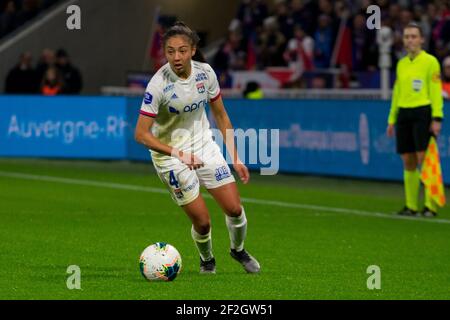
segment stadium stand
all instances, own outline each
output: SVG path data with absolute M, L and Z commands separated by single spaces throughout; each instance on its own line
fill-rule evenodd
M 392 66 L 404 55 L 401 33 L 404 27 L 411 21 L 417 21 L 424 30 L 426 42 L 423 48 L 434 55 L 442 62 L 450 53 L 450 7 L 448 1 L 439 0 L 433 1 L 416 0 L 412 1 L 400 0 L 396 1 L 380 0 L 339 1 L 321 0 L 241 0 L 235 18 L 230 22 L 228 31 L 210 59 L 221 80 L 222 87 L 231 89 L 230 73 L 237 71 L 266 71 L 281 82 L 281 88 L 339 88 L 372 89 L 379 88 L 380 74 L 378 65 L 379 59 L 379 50 L 376 38 L 376 30 L 370 30 L 366 27 L 367 7 L 373 4 L 380 6 L 382 25 L 392 28 L 394 40 L 391 54 Z M 163 57 L 160 47 L 154 46 L 153 59 L 159 59 L 155 68 L 161 65 Z M 160 23 L 155 33 L 155 39 L 161 36 L 168 24 Z
M 360 0 L 356 1 L 304 0 L 240 0 L 233 18 L 229 19 L 228 30 L 223 30 L 223 39 L 215 39 L 205 35 L 208 62 L 215 68 L 225 93 L 229 90 L 233 96 L 243 93 L 248 82 L 257 80 L 264 91 L 278 90 L 278 94 L 285 96 L 279 89 L 306 90 L 355 89 L 367 93 L 367 97 L 372 96 L 374 91 L 380 89 L 379 47 L 376 40 L 377 31 L 368 29 L 366 25 L 368 6 L 374 4 L 380 6 L 382 25 L 391 28 L 394 40 L 390 56 L 393 67 L 403 54 L 401 32 L 402 28 L 412 21 L 417 21 L 423 28 L 426 41 L 424 49 L 437 57 L 441 63 L 450 55 L 450 7 L 448 1 L 440 0 L 431 1 L 415 0 Z M 165 62 L 160 41 L 163 33 L 178 17 L 162 13 L 156 18 L 149 52 L 150 68 L 127 68 L 136 72 L 146 74 L 145 80 Z M 35 0 L 9 1 L 1 0 L 0 27 L 3 31 L 7 14 L 14 6 L 17 16 L 25 15 L 17 13 L 29 8 L 36 8 L 25 16 L 35 16 L 37 12 L 50 6 L 58 0 Z M 98 92 L 101 81 L 95 73 L 86 78 L 90 93 Z M 112 84 L 102 83 L 103 92 L 124 92 L 113 87 L 119 82 Z M 81 57 L 79 51 L 74 48 L 65 48 L 75 57 Z M 394 80 L 394 68 L 390 68 L 390 86 Z M 79 65 L 81 70 L 90 70 L 92 66 Z M 139 65 L 139 63 L 128 63 L 128 65 Z M 121 76 L 117 72 L 116 79 Z M 121 83 L 131 83 L 126 80 Z
M 78 68 L 72 65 L 67 52 L 63 48 L 56 51 L 47 48 L 43 50 L 40 58 L 35 66 L 33 66 L 32 59 L 32 53 L 26 52 L 21 55 L 17 64 L 9 72 L 6 78 L 5 85 L 5 93 L 10 94 L 41 94 L 45 95 L 72 94 L 79 94 L 82 89 L 82 76 Z
M 41 12 L 47 9 L 56 3 L 61 0 L 0 0 L 0 39 L 5 36 L 12 32 L 30 20 L 34 18 Z
M 257 0 L 242 0 L 236 18 L 231 22 L 228 38 L 214 58 L 215 67 L 220 70 L 263 70 L 269 67 L 289 67 L 295 72 L 291 81 L 303 80 L 293 86 L 300 87 L 314 87 L 312 80 L 307 84 L 302 82 L 320 77 L 320 70 L 344 65 L 351 73 L 352 80 L 360 82 L 353 87 L 373 87 L 377 81 L 371 81 L 376 76 L 379 54 L 376 39 L 376 30 L 369 30 L 366 26 L 366 10 L 369 5 L 376 4 L 381 8 L 382 18 L 382 25 L 388 26 L 393 30 L 394 42 L 392 53 L 393 66 L 403 54 L 401 32 L 410 21 L 418 21 L 425 31 L 425 49 L 442 61 L 449 55 L 450 41 L 450 10 L 448 1 L 388 1 L 384 0 L 370 1 L 337 1 L 323 0 L 315 1 L 293 0 L 276 0 L 272 10 L 268 10 L 267 1 Z M 349 82 L 340 84 L 345 88 L 353 85 Z

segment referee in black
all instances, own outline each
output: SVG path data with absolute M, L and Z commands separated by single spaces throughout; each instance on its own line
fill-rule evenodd
M 398 62 L 396 70 L 396 81 L 394 87 L 391 108 L 388 120 L 387 134 L 390 138 L 396 135 L 397 151 L 401 156 L 403 162 L 404 172 L 405 207 L 397 214 L 411 216 L 417 216 L 419 211 L 418 202 L 420 186 L 420 175 L 418 168 L 422 163 L 431 135 L 437 137 L 441 130 L 441 125 L 443 118 L 443 103 L 440 65 L 437 59 L 423 50 L 424 39 L 421 27 L 414 23 L 410 23 L 403 30 L 403 43 L 408 54 Z M 433 217 L 437 215 L 437 206 L 425 189 L 425 204 L 421 212 L 424 217 Z

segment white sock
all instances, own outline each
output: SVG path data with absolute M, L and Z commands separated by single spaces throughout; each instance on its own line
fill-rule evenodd
M 231 244 L 230 243 L 231 248 L 239 252 L 243 250 L 247 231 L 247 221 L 244 209 L 242 206 L 242 211 L 241 215 L 237 217 L 232 217 L 226 216 L 226 223 L 229 233 Z
M 212 251 L 212 247 L 211 228 L 208 233 L 204 235 L 200 235 L 194 228 L 194 226 L 192 226 L 191 230 L 191 234 L 195 244 L 201 257 L 203 261 L 208 261 L 212 259 L 214 257 Z

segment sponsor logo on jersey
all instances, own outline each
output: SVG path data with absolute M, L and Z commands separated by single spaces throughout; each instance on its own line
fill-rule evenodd
M 148 105 L 152 103 L 153 97 L 150 93 L 146 92 L 145 95 L 144 99 L 144 103 Z
M 204 108 L 207 103 L 206 99 L 201 101 L 192 104 L 189 106 L 185 106 L 183 110 L 185 112 L 193 112 L 201 108 L 203 106 Z
M 215 172 L 216 181 L 220 181 L 231 176 L 231 175 L 227 167 L 228 166 L 223 166 L 216 169 Z
M 180 113 L 177 109 L 171 106 L 169 106 L 169 112 L 172 113 L 179 115 Z
M 169 85 L 163 89 L 163 93 L 167 93 L 169 91 L 174 89 L 174 84 L 171 84 Z
M 195 181 L 190 185 L 183 189 L 184 192 L 188 192 L 194 189 L 196 186 L 198 182 L 197 180 Z
M 201 83 L 199 83 L 195 86 L 197 86 L 198 93 L 200 93 L 201 94 L 205 92 L 205 87 L 203 82 Z
M 178 99 L 178 95 L 177 97 L 176 93 L 174 93 L 171 98 L 171 100 Z
M 200 73 L 196 75 L 195 81 L 198 82 L 207 80 L 207 77 L 205 73 Z

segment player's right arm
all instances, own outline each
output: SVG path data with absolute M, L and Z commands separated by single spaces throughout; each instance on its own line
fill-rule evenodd
M 135 130 L 135 140 L 150 149 L 159 153 L 170 156 L 174 155 L 174 151 L 172 147 L 162 143 L 159 139 L 152 134 L 151 129 L 154 123 L 155 118 L 158 116 L 159 110 L 159 106 L 164 103 L 164 98 L 162 94 L 161 85 L 162 81 L 161 77 L 157 73 L 150 81 L 146 89 L 144 98 L 141 106 L 140 113 Z
M 135 140 L 140 143 L 147 147 L 147 148 L 157 152 L 163 154 L 170 156 L 174 155 L 176 150 L 172 147 L 163 143 L 151 133 L 151 128 L 154 123 L 154 118 L 141 114 L 138 119 L 135 131 Z
M 197 157 L 190 153 L 182 152 L 182 151 L 170 146 L 163 143 L 156 137 L 152 134 L 151 129 L 154 123 L 154 118 L 141 114 L 138 119 L 135 131 L 135 140 L 150 149 L 159 153 L 174 157 L 178 159 L 189 167 L 189 169 L 194 170 L 204 166 L 203 162 Z
M 159 111 L 159 106 L 164 103 L 164 99 L 161 88 L 161 79 L 157 76 L 150 81 L 145 93 L 135 131 L 135 140 L 153 151 L 169 156 L 177 158 L 191 169 L 197 169 L 203 166 L 203 163 L 198 158 L 191 154 L 179 150 L 161 142 L 158 138 L 154 136 L 151 130 Z

